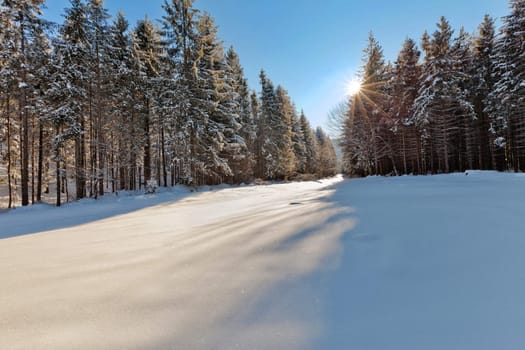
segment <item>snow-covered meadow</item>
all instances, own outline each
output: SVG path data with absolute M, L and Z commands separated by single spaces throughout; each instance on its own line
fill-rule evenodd
M 312 182 L 226 188 L 194 193 L 181 189 L 150 196 L 127 196 L 70 204 L 62 208 L 39 206 L 0 214 L 0 345 L 7 349 L 425 349 L 519 349 L 525 347 L 525 281 L 523 270 L 525 263 L 525 175 L 470 171 L 468 176 L 461 174 L 418 177 L 374 177 L 344 181 L 340 178 Z

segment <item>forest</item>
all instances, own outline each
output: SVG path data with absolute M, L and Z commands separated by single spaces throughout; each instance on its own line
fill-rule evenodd
M 348 102 L 332 111 L 332 119 L 340 123 L 339 131 L 344 155 L 343 164 L 346 173 L 353 176 L 450 173 L 472 169 L 525 172 L 525 0 L 510 0 L 510 13 L 501 19 L 501 26 L 498 31 L 495 19 L 486 14 L 476 34 L 469 34 L 462 27 L 454 36 L 454 30 L 445 17 L 441 17 L 434 32 L 423 34 L 419 48 L 415 40 L 408 38 L 404 43 L 395 63 L 386 62 L 380 45 L 372 33 L 364 51 L 361 75 L 361 90 L 349 98 Z
M 188 185 L 239 184 L 257 179 L 270 180 L 310 179 L 334 175 L 337 171 L 337 161 L 332 141 L 322 129 L 313 130 L 304 114 L 298 111 L 285 88 L 274 85 L 263 70 L 260 74 L 260 93 L 249 88 L 238 56 L 233 47 L 226 49 L 217 34 L 218 30 L 213 18 L 193 6 L 193 0 L 172 0 L 164 2 L 162 19 L 153 21 L 146 17 L 131 28 L 122 12 L 112 18 L 102 0 L 70 0 L 70 7 L 65 10 L 63 24 L 52 23 L 42 17 L 45 0 L 3 0 L 0 11 L 0 187 L 7 187 L 7 207 L 41 202 L 44 194 L 55 192 L 57 207 L 64 201 L 96 197 L 123 190 L 140 190 L 152 182 L 159 186 Z

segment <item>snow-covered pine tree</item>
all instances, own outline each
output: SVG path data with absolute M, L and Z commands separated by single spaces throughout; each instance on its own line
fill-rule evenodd
M 453 68 L 456 76 L 458 88 L 460 92 L 459 97 L 463 100 L 462 105 L 457 113 L 458 125 L 458 131 L 455 139 L 452 143 L 456 152 L 455 157 L 458 164 L 457 170 L 473 169 L 477 163 L 477 143 L 475 130 L 476 128 L 476 117 L 473 105 L 471 101 L 471 92 L 474 88 L 472 78 L 475 70 L 473 60 L 473 37 L 465 31 L 464 28 L 460 28 L 458 35 L 453 41 L 451 52 L 451 57 L 454 63 Z
M 297 112 L 295 106 L 293 106 L 290 120 L 291 128 L 291 139 L 293 147 L 295 162 L 296 160 L 295 168 L 297 173 L 302 174 L 306 174 L 307 162 L 307 152 L 305 142 L 303 138 L 304 133 L 303 132 L 299 116 L 298 117 Z M 303 110 L 300 114 L 304 114 Z
M 258 168 L 260 171 L 260 177 L 265 178 L 272 179 L 276 178 L 276 170 L 278 167 L 278 160 L 279 146 L 276 141 L 275 132 L 271 127 L 279 123 L 278 102 L 274 86 L 271 80 L 267 77 L 263 69 L 260 74 L 261 91 L 260 100 L 260 111 L 258 119 L 257 136 L 259 147 L 259 151 L 257 156 Z
M 318 177 L 324 177 L 333 176 L 337 174 L 337 158 L 335 150 L 332 142 L 328 135 L 324 132 L 322 128 L 318 127 L 315 132 L 318 148 L 318 157 L 317 162 L 318 170 Z
M 307 118 L 302 110 L 299 120 L 300 128 L 302 133 L 301 138 L 305 148 L 305 153 L 306 163 L 304 171 L 305 174 L 314 174 L 318 171 L 316 161 L 318 158 L 318 147 L 315 135 Z
M 373 162 L 372 161 L 374 153 L 372 146 L 372 140 L 364 118 L 366 112 L 358 95 L 350 98 L 347 118 L 344 124 L 343 138 L 341 143 L 343 154 L 343 170 L 345 174 L 352 176 L 366 176 L 372 173 Z
M 193 6 L 193 0 L 166 0 L 162 6 L 165 12 L 162 21 L 162 30 L 166 46 L 167 54 L 173 69 L 170 79 L 174 80 L 176 92 L 173 103 L 175 109 L 174 113 L 172 129 L 168 138 L 167 143 L 172 155 L 172 181 L 188 184 L 193 183 L 194 174 L 195 138 L 197 125 L 194 121 L 192 114 L 193 92 L 196 87 L 197 76 L 196 67 L 197 53 L 195 49 L 197 37 L 196 24 L 199 13 Z
M 55 163 L 56 201 L 57 206 L 61 206 L 61 194 L 63 190 L 61 187 L 67 178 L 63 179 L 67 165 L 66 150 L 69 145 L 70 141 L 75 141 L 75 151 L 78 152 L 78 143 L 83 131 L 83 121 L 82 114 L 84 106 L 85 94 L 84 86 L 82 83 L 82 72 L 79 72 L 72 64 L 74 61 L 72 55 L 76 52 L 74 47 L 67 45 L 61 38 L 55 40 L 55 48 L 50 58 L 49 77 L 49 84 L 45 92 L 47 107 L 46 112 L 42 118 L 43 122 L 53 129 L 52 155 L 52 159 Z M 80 156 L 77 152 L 75 155 L 77 160 Z
M 276 90 L 277 104 L 277 110 L 278 112 L 275 119 L 269 119 L 270 123 L 269 123 L 274 144 L 279 148 L 276 149 L 277 161 L 277 166 L 274 172 L 277 178 L 288 180 L 294 176 L 296 172 L 296 160 L 294 151 L 293 136 L 293 117 L 295 107 L 292 103 L 287 91 L 283 87 L 279 85 Z
M 17 170 L 15 164 L 18 157 L 18 148 L 16 145 L 19 123 L 14 114 L 16 110 L 15 100 L 16 96 L 17 82 L 15 72 L 17 56 L 12 54 L 16 47 L 14 29 L 12 25 L 12 17 L 14 14 L 8 7 L 1 3 L 0 9 L 0 104 L 2 121 L 0 124 L 0 135 L 1 145 L 5 145 L 5 149 L 1 149 L 2 160 L 6 166 L 7 174 L 8 196 L 8 209 L 15 205 L 16 189 L 14 184 L 17 174 Z
M 261 109 L 261 100 L 258 96 L 256 91 L 252 91 L 250 95 L 250 99 L 252 111 L 252 116 L 254 120 L 255 130 L 255 138 L 253 148 L 253 152 L 255 165 L 254 172 L 254 177 L 258 179 L 263 179 L 265 175 L 264 147 L 265 139 L 264 116 Z
M 108 109 L 110 84 L 112 81 L 111 66 L 110 62 L 111 58 L 111 33 L 109 21 L 110 16 L 108 11 L 104 6 L 103 0 L 88 0 L 86 5 L 88 22 L 89 61 L 90 78 L 88 82 L 88 119 L 90 135 L 89 139 L 90 157 L 90 196 L 96 197 L 104 195 L 104 175 L 106 166 L 107 148 L 105 131 L 108 119 L 106 114 Z
M 448 172 L 456 170 L 463 170 L 466 163 L 461 160 L 459 146 L 454 142 L 460 135 L 461 121 L 474 117 L 473 107 L 462 85 L 465 73 L 458 70 L 458 62 L 452 51 L 453 47 L 452 36 L 453 32 L 449 22 L 442 16 L 440 21 L 437 25 L 438 29 L 433 33 L 432 38 L 424 36 L 422 45 L 425 52 L 425 63 L 423 68 L 422 85 L 415 103 L 415 120 L 422 133 L 424 142 L 425 168 L 433 172 Z
M 388 100 L 386 90 L 389 70 L 384 61 L 383 50 L 371 32 L 367 46 L 364 51 L 362 73 L 361 72 L 362 86 L 361 92 L 351 97 L 349 113 L 345 129 L 345 138 L 343 147 L 345 170 L 350 173 L 364 175 L 381 173 L 386 163 L 382 161 L 386 156 L 392 165 L 392 148 L 389 141 L 389 132 L 386 126 L 390 124 L 387 108 Z
M 393 73 L 392 92 L 391 96 L 392 104 L 392 115 L 394 119 L 394 132 L 397 136 L 399 140 L 397 143 L 397 153 L 401 159 L 401 163 L 398 168 L 402 169 L 405 174 L 422 172 L 420 156 L 421 156 L 421 136 L 415 124 L 413 112 L 414 110 L 414 102 L 418 94 L 420 83 L 420 68 L 419 59 L 421 54 L 414 40 L 410 39 L 406 39 L 395 63 Z
M 143 130 L 139 121 L 139 111 L 135 103 L 141 84 L 137 66 L 132 53 L 130 33 L 128 33 L 129 25 L 123 14 L 119 12 L 114 20 L 111 30 L 110 70 L 112 78 L 109 84 L 109 103 L 111 107 L 109 125 L 111 157 L 111 175 L 113 190 L 137 190 L 138 160 L 142 156 L 141 143 L 136 140 L 142 140 Z
M 496 168 L 504 169 L 504 155 L 501 151 L 496 155 L 493 134 L 489 132 L 490 128 L 490 122 L 486 110 L 489 100 L 489 93 L 493 90 L 494 84 L 494 64 L 493 57 L 495 53 L 495 30 L 494 19 L 486 14 L 483 21 L 479 26 L 478 33 L 474 40 L 473 58 L 474 70 L 471 97 L 476 115 L 475 126 L 475 137 L 477 141 L 478 165 L 479 169 L 486 169 L 490 170 Z
M 138 121 L 142 128 L 142 136 L 135 141 L 142 144 L 143 152 L 143 180 L 139 181 L 145 186 L 148 181 L 153 179 L 152 158 L 152 149 L 153 133 L 155 130 L 154 120 L 155 122 L 154 108 L 156 95 L 155 84 L 161 73 L 161 55 L 164 49 L 159 30 L 147 17 L 145 19 L 138 22 L 132 34 L 133 42 L 133 48 L 132 53 L 136 62 L 136 71 L 137 81 L 139 85 L 136 91 L 135 105 L 138 110 L 139 116 Z
M 262 70 L 260 75 L 261 83 L 261 99 L 260 114 L 258 120 L 257 138 L 260 145 L 260 155 L 257 160 L 259 164 L 258 168 L 263 170 L 264 177 L 270 179 L 283 179 L 288 178 L 294 174 L 295 170 L 295 158 L 292 141 L 291 116 L 293 106 L 287 92 L 283 87 L 279 86 L 275 89 L 273 84 Z
M 32 93 L 29 99 L 30 106 L 29 111 L 32 117 L 33 122 L 31 135 L 32 141 L 31 167 L 32 171 L 32 203 L 39 202 L 42 200 L 42 189 L 44 185 L 44 173 L 48 162 L 49 142 L 47 142 L 50 131 L 45 125 L 43 119 L 49 110 L 49 106 L 46 94 L 50 86 L 51 66 L 51 45 L 43 27 L 38 27 L 35 31 L 33 39 L 30 46 L 30 54 L 28 59 L 31 72 L 28 82 L 31 87 Z M 35 170 L 37 174 L 35 177 Z
M 77 120 L 72 124 L 79 131 L 75 133 L 75 149 L 74 154 L 75 162 L 74 166 L 76 189 L 76 198 L 80 199 L 85 197 L 87 193 L 87 163 L 86 146 L 87 118 L 89 111 L 88 99 L 89 93 L 89 82 L 91 78 L 90 64 L 90 48 L 88 28 L 88 10 L 85 4 L 80 0 L 70 0 L 70 7 L 66 9 L 64 22 L 60 28 L 59 36 L 54 39 L 55 63 L 62 71 L 63 77 L 61 83 L 66 85 L 65 95 L 70 95 L 71 100 L 63 99 L 61 103 L 69 109 Z M 60 98 L 56 98 L 57 103 L 61 102 Z M 67 112 L 68 118 L 73 116 Z
M 226 79 L 226 67 L 223 48 L 217 37 L 217 29 L 212 18 L 207 14 L 203 14 L 199 19 L 198 28 L 198 37 L 196 49 L 198 53 L 198 57 L 196 69 L 197 85 L 193 92 L 192 114 L 193 122 L 197 124 L 196 131 L 193 141 L 196 147 L 196 165 L 197 182 L 210 184 L 221 183 L 227 179 L 232 178 L 234 174 L 230 166 L 230 162 L 241 153 L 241 147 L 237 133 L 241 125 L 236 121 L 238 117 L 232 90 Z
M 504 149 L 507 168 L 525 171 L 525 122 L 523 116 L 525 112 L 525 84 L 523 83 L 525 75 L 525 55 L 523 47 L 525 40 L 525 0 L 510 0 L 511 13 L 503 18 L 503 24 L 501 32 L 496 41 L 494 60 L 494 77 L 496 82 L 492 91 L 489 96 L 489 104 L 486 109 L 489 114 L 491 126 L 491 131 L 494 135 L 496 148 Z
M 29 162 L 32 146 L 30 138 L 33 123 L 30 116 L 31 102 L 31 96 L 34 87 L 30 85 L 31 68 L 30 63 L 30 47 L 38 31 L 42 31 L 43 22 L 40 17 L 44 0 L 7 1 L 2 1 L 3 34 L 8 44 L 4 46 L 10 56 L 9 70 L 17 84 L 9 87 L 10 96 L 15 96 L 17 115 L 20 121 L 20 140 L 19 144 L 20 154 L 20 167 L 21 203 L 24 207 L 29 204 L 30 166 Z
M 233 167 L 234 175 L 237 181 L 250 181 L 254 175 L 255 160 L 254 153 L 254 147 L 256 136 L 256 126 L 252 110 L 250 92 L 239 57 L 231 46 L 226 53 L 226 74 L 231 90 L 231 97 L 234 103 L 233 108 L 235 109 L 234 113 L 238 116 L 237 120 L 240 125 L 239 133 L 241 146 L 241 153 L 236 161 L 238 164 Z

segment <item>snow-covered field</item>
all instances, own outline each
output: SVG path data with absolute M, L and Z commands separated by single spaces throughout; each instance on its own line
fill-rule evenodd
M 467 176 L 460 174 L 424 177 L 372 178 L 343 181 L 339 178 L 315 182 L 229 188 L 189 194 L 181 189 L 152 196 L 109 198 L 95 203 L 86 200 L 60 209 L 44 206 L 17 210 L 0 216 L 0 349 L 378 349 L 463 349 L 521 349 L 525 347 L 525 225 L 525 175 L 472 172 Z

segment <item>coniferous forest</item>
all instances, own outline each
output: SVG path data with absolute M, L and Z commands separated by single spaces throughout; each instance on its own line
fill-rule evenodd
M 380 45 L 372 33 L 364 51 L 361 75 L 362 87 L 334 117 L 341 122 L 341 137 L 344 156 L 343 165 L 346 173 L 353 176 L 443 173 L 462 171 L 469 169 L 525 171 L 525 0 L 510 0 L 510 13 L 501 20 L 501 27 L 497 28 L 495 19 L 486 14 L 476 34 L 471 35 L 463 29 L 455 30 L 443 16 L 433 33 L 424 33 L 420 42 L 421 50 L 413 39 L 406 39 L 395 63 L 386 62 Z
M 322 129 L 313 130 L 303 112 L 299 113 L 285 88 L 274 85 L 263 70 L 260 75 L 260 93 L 250 90 L 239 57 L 233 48 L 224 49 L 212 17 L 194 7 L 192 0 L 166 0 L 163 5 L 164 15 L 159 21 L 146 18 L 131 26 L 122 13 L 112 17 L 101 0 L 72 0 L 65 11 L 63 23 L 51 23 L 42 17 L 45 0 L 2 0 L 0 10 L 0 186 L 6 186 L 8 194 L 7 207 L 41 202 L 44 193 L 54 197 L 58 206 L 63 201 L 102 196 L 112 192 L 144 189 L 152 180 L 161 186 L 188 185 L 236 184 L 256 179 L 283 180 L 331 176 L 337 172 L 337 161 L 331 140 Z

